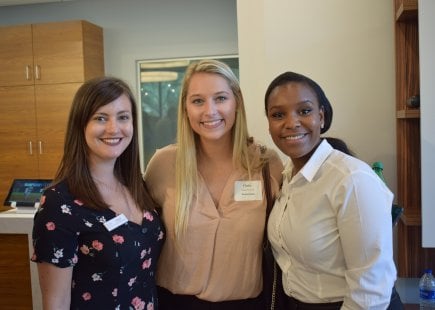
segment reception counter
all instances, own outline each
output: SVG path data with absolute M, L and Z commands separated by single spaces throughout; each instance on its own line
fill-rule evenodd
M 0 240 L 1 244 L 0 249 L 0 309 L 4 310 L 9 309 L 19 310 L 20 309 L 27 310 L 31 309 L 36 310 L 42 309 L 42 304 L 37 269 L 37 264 L 30 262 L 30 258 L 33 253 L 32 242 L 33 213 L 18 213 L 13 209 L 0 208 Z

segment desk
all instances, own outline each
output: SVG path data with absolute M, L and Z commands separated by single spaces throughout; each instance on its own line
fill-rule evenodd
M 30 213 L 16 213 L 15 210 L 8 208 L 1 208 L 0 217 L 0 240 L 1 244 L 0 251 L 0 309 L 5 310 L 17 310 L 21 309 L 26 310 L 30 309 L 37 310 L 42 309 L 42 302 L 39 285 L 39 282 L 36 263 L 30 263 L 30 258 L 33 253 L 32 240 L 32 236 L 33 220 L 34 214 Z

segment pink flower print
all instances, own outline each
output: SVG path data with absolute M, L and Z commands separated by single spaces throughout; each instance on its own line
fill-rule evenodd
M 46 197 L 44 194 L 42 197 L 41 195 L 40 202 L 40 206 L 41 206 L 45 203 Z
M 123 236 L 122 236 L 115 234 L 112 238 L 115 243 L 121 244 L 125 241 L 124 240 Z
M 73 255 L 75 256 L 72 258 L 72 263 L 75 264 L 78 262 L 78 259 L 77 255 Z
M 80 247 L 80 251 L 85 255 L 88 255 L 90 251 L 88 247 L 89 246 L 84 245 Z
M 103 244 L 97 240 L 95 240 L 92 242 L 92 246 L 95 250 L 100 251 L 103 249 Z
M 144 218 L 145 218 L 150 221 L 154 221 L 152 220 L 154 219 L 152 214 L 148 211 L 147 210 L 144 214 Z
M 158 238 L 158 240 L 162 240 L 164 236 L 164 235 L 163 231 L 160 231 Z
M 143 259 L 147 253 L 147 251 L 146 250 L 142 250 L 141 253 L 140 258 Z
M 133 277 L 135 278 L 131 278 L 128 283 L 128 287 L 129 285 L 130 287 L 136 282 L 136 278 L 138 277 Z
M 115 297 L 117 297 L 118 291 L 117 287 L 116 289 L 115 287 L 112 292 L 112 295 Z
M 135 310 L 144 310 L 145 308 L 145 302 L 140 299 L 139 297 L 135 297 L 132 301 L 131 303 L 133 306 Z
M 51 231 L 55 230 L 55 224 L 52 222 L 47 222 L 45 226 L 46 226 L 47 230 Z
M 151 263 L 152 259 L 150 258 L 146 260 L 145 260 L 142 265 L 142 269 L 148 269 L 151 265 Z
M 74 203 L 81 206 L 83 205 L 83 202 L 80 200 L 76 199 L 75 201 L 74 199 Z
M 152 303 L 148 303 L 147 308 L 147 310 L 154 310 L 154 304 L 151 302 Z
M 91 299 L 92 297 L 90 293 L 88 292 L 84 293 L 82 296 L 83 300 L 87 301 Z

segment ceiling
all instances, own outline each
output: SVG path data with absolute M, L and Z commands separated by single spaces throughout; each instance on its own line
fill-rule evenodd
M 0 6 L 5 6 L 24 5 L 41 3 L 57 2 L 72 1 L 70 0 L 0 0 Z

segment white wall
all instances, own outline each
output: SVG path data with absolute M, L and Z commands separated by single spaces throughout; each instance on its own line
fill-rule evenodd
M 389 186 L 394 192 L 396 188 L 396 140 L 395 131 L 394 52 L 393 5 L 391 1 L 369 0 L 359 1 L 337 0 L 238 0 L 239 49 L 241 82 L 247 104 L 251 134 L 272 145 L 268 133 L 263 101 L 265 89 L 270 81 L 278 74 L 288 70 L 306 74 L 318 82 L 324 89 L 334 108 L 334 120 L 328 135 L 341 137 L 347 142 L 360 158 L 367 162 L 382 161 L 385 166 L 384 172 Z
M 435 247 L 435 229 L 434 225 L 435 213 L 435 192 L 433 188 L 435 181 L 435 90 L 434 86 L 435 80 L 435 38 L 434 34 L 435 24 L 435 1 L 431 0 L 419 0 L 419 21 L 420 85 L 420 93 L 421 105 L 420 109 L 421 115 L 421 145 L 422 197 L 422 226 L 423 232 L 422 241 L 424 247 Z
M 238 34 L 241 82 L 246 104 L 250 133 L 273 148 L 273 142 L 269 136 L 264 109 L 264 92 L 271 80 L 277 75 L 285 71 L 295 71 L 309 76 L 320 84 L 333 105 L 334 113 L 333 124 L 327 135 L 343 138 L 356 153 L 358 157 L 367 162 L 382 161 L 385 167 L 384 171 L 387 182 L 392 191 L 396 193 L 396 159 L 394 29 L 393 4 L 392 0 L 364 0 L 360 1 L 338 0 L 237 0 Z M 418 303 L 417 279 L 398 279 L 396 285 L 404 302 Z

